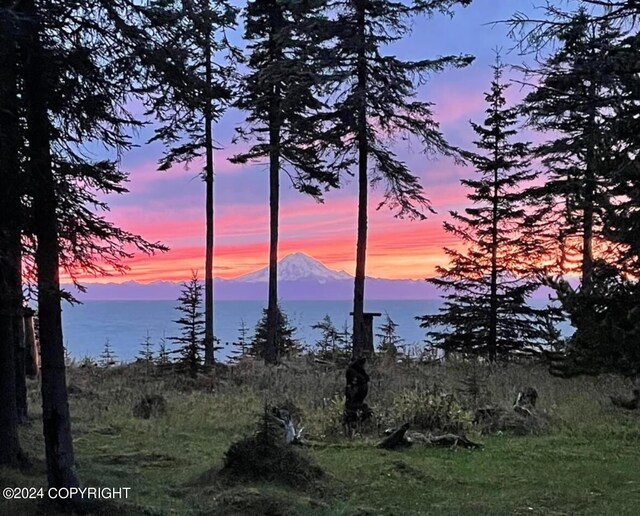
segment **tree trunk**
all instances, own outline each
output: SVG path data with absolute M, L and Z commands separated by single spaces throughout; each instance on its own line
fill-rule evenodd
M 206 246 L 205 269 L 205 312 L 204 365 L 208 366 L 214 363 L 214 329 L 213 278 L 214 228 L 214 207 L 213 200 L 214 166 L 212 130 L 213 122 L 211 103 L 211 86 L 212 78 L 211 49 L 208 36 L 205 42 L 205 80 L 207 89 L 206 98 L 206 105 L 204 114 L 205 124 L 205 137 L 206 157 L 205 172 L 206 194 Z
M 364 3 L 358 3 L 358 41 L 357 71 L 359 106 L 357 117 L 358 149 L 358 187 L 359 191 L 356 256 L 356 267 L 354 283 L 353 324 L 353 357 L 357 358 L 373 353 L 373 349 L 368 349 L 365 341 L 364 312 L 364 304 L 367 236 L 368 222 L 367 212 L 368 208 L 368 167 L 367 160 L 368 156 L 366 95 L 367 77 L 365 46 L 365 12 Z
M 25 0 L 26 16 L 30 19 L 28 38 L 25 45 L 25 95 L 27 114 L 28 159 L 33 188 L 34 234 L 37 240 L 35 258 L 38 280 L 38 309 L 41 351 L 41 365 L 43 424 L 48 482 L 50 487 L 78 487 L 74 465 L 74 458 L 66 383 L 63 339 L 61 320 L 61 304 L 59 274 L 59 253 L 56 188 L 50 149 L 50 129 L 46 102 L 48 85 L 44 74 L 47 67 L 40 40 L 41 29 L 33 0 Z
M 581 266 L 581 290 L 586 293 L 590 292 L 593 282 L 593 251 L 592 247 L 593 239 L 594 213 L 594 205 L 595 181 L 593 169 L 592 156 L 593 152 L 591 150 L 588 154 L 588 159 L 584 188 L 583 229 L 582 261 Z
M 39 375 L 40 369 L 40 358 L 39 343 L 35 336 L 34 317 L 34 312 L 31 308 L 27 307 L 23 309 L 24 335 L 25 340 L 26 362 L 25 366 L 26 374 L 31 378 L 35 378 Z
M 593 281 L 593 238 L 595 190 L 596 176 L 598 169 L 595 152 L 600 131 L 596 121 L 596 109 L 592 104 L 597 101 L 597 93 L 592 83 L 588 88 L 586 95 L 591 102 L 591 108 L 589 112 L 589 127 L 588 144 L 586 152 L 586 171 L 584 180 L 583 219 L 581 278 L 581 290 L 586 293 L 590 292 Z
M 22 314 L 23 296 L 20 288 L 15 297 L 16 304 L 15 309 L 16 315 L 13 320 L 14 328 L 15 355 L 14 357 L 16 381 L 16 398 L 18 417 L 20 423 L 26 422 L 28 415 L 28 407 L 26 377 L 26 360 L 27 356 L 25 335 L 24 320 Z M 16 276 L 16 282 L 19 287 L 21 286 L 21 275 Z M 19 264 L 22 256 L 18 254 L 17 261 Z
M 491 240 L 491 261 L 490 306 L 489 336 L 488 349 L 488 360 L 493 363 L 497 361 L 497 314 L 498 310 L 497 279 L 498 275 L 497 264 L 498 232 L 499 202 L 498 179 L 499 181 L 498 168 L 496 167 L 494 171 L 493 184 L 492 213 Z M 493 152 L 494 163 L 498 163 L 499 153 L 497 138 Z
M 17 304 L 21 309 L 20 268 L 20 228 L 22 224 L 20 217 L 20 179 L 18 145 L 19 126 L 17 112 L 17 70 L 15 41 L 7 31 L 0 32 L 0 117 L 0 192 L 2 199 L 0 203 L 0 466 L 18 467 L 21 462 L 21 450 L 17 431 L 18 421 L 15 356 L 16 347 L 15 322 L 20 313 L 16 309 Z M 1 1 L 0 9 L 6 9 L 10 7 L 11 2 Z
M 267 340 L 264 352 L 264 358 L 266 363 L 274 364 L 278 362 L 278 347 L 277 338 L 278 316 L 278 296 L 277 292 L 278 284 L 277 278 L 279 214 L 279 128 L 273 123 L 270 132 L 270 140 L 271 144 L 270 159 L 270 240 L 269 263 L 268 305 L 267 314 Z
M 273 86 L 273 96 L 270 103 L 269 124 L 269 185 L 270 207 L 270 238 L 269 261 L 268 300 L 267 314 L 266 343 L 264 351 L 264 359 L 266 364 L 276 364 L 279 359 L 279 352 L 277 338 L 277 332 L 279 319 L 278 298 L 278 280 L 277 276 L 278 262 L 279 194 L 280 148 L 281 128 L 281 115 L 280 90 L 278 86 Z M 271 49 L 277 60 L 279 52 L 275 37 L 282 23 L 281 14 L 278 7 L 273 7 L 271 14 Z

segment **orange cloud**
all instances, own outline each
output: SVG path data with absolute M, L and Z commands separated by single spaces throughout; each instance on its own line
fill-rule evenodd
M 397 278 L 423 278 L 432 274 L 436 265 L 445 261 L 442 246 L 456 244 L 442 229 L 443 212 L 424 221 L 412 221 L 396 219 L 384 208 L 378 211 L 370 208 L 367 274 L 374 277 Z M 80 277 L 86 281 L 115 282 L 133 280 L 143 282 L 162 280 L 178 281 L 186 279 L 194 269 L 202 272 L 204 260 L 204 222 L 199 209 L 187 210 L 188 218 L 176 220 L 173 212 L 138 213 L 137 208 L 127 207 L 118 216 L 128 229 L 143 234 L 147 239 L 164 241 L 172 248 L 168 253 L 149 257 L 140 254 L 127 262 L 130 271 L 123 277 L 95 278 Z M 356 210 L 355 200 L 348 198 L 335 199 L 323 205 L 302 198 L 281 208 L 280 256 L 299 251 L 304 252 L 320 260 L 329 267 L 353 273 L 355 268 Z M 224 278 L 235 277 L 266 266 L 268 254 L 268 210 L 266 206 L 224 206 L 216 221 L 215 275 Z M 451 205 L 464 199 L 458 187 L 440 187 L 437 199 L 439 205 Z M 380 198 L 373 196 L 370 206 L 375 206 Z

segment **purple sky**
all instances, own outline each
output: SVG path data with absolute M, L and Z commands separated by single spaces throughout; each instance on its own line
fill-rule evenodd
M 467 121 L 483 121 L 484 93 L 489 88 L 496 49 L 501 49 L 505 64 L 520 64 L 524 59 L 511 49 L 515 43 L 507 37 L 508 27 L 491 23 L 509 18 L 516 10 L 530 12 L 542 0 L 475 0 L 469 8 L 459 8 L 453 19 L 440 15 L 415 20 L 413 33 L 388 50 L 404 58 L 431 58 L 446 54 L 469 53 L 476 56 L 476 61 L 466 69 L 446 71 L 433 77 L 419 92 L 419 98 L 434 102 L 436 117 L 446 138 L 455 145 L 471 148 L 474 135 Z M 149 240 L 160 240 L 171 247 L 171 251 L 159 257 L 138 256 L 129 263 L 132 271 L 125 277 L 108 278 L 109 281 L 185 280 L 194 270 L 202 270 L 204 259 L 204 186 L 198 178 L 198 167 L 195 163 L 190 170 L 178 167 L 168 172 L 156 172 L 157 161 L 162 154 L 162 144 L 144 144 L 153 131 L 149 127 L 136 136 L 140 146 L 124 156 L 122 166 L 131 173 L 130 194 L 110 198 L 111 219 L 128 230 L 140 233 Z M 466 205 L 459 179 L 473 173 L 471 168 L 457 166 L 447 159 L 430 159 L 420 153 L 419 145 L 415 141 L 412 148 L 400 146 L 396 149 L 420 178 L 438 213 L 421 222 L 400 221 L 387 211 L 373 211 L 381 192 L 373 192 L 370 207 L 370 231 L 367 275 L 394 278 L 423 278 L 433 273 L 435 265 L 444 263 L 443 245 L 456 245 L 455 241 L 441 229 L 450 209 L 458 209 Z M 216 141 L 224 149 L 216 152 L 216 276 L 232 277 L 263 267 L 267 262 L 268 236 L 268 176 L 264 165 L 234 166 L 225 159 L 239 150 L 230 144 L 235 127 L 243 121 L 243 113 L 231 109 L 216 127 Z M 281 256 L 297 251 L 305 252 L 335 269 L 352 273 L 355 266 L 356 186 L 352 179 L 343 189 L 327 194 L 325 204 L 321 205 L 295 192 L 283 178 L 281 193 Z M 519 85 L 513 85 L 508 92 L 509 99 L 515 102 L 524 95 Z

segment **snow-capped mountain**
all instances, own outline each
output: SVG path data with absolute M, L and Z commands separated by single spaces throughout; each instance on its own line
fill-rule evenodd
M 352 276 L 346 272 L 332 270 L 313 258 L 303 253 L 294 253 L 283 258 L 278 265 L 278 297 L 284 300 L 348 300 L 352 298 L 354 285 Z M 147 284 L 132 282 L 105 284 L 86 284 L 87 292 L 78 294 L 80 300 L 131 300 L 178 299 L 181 287 L 180 283 L 160 281 Z M 214 299 L 219 301 L 224 300 L 263 300 L 267 299 L 268 279 L 268 267 L 232 279 L 215 278 L 214 286 Z M 433 286 L 424 281 L 416 280 L 392 280 L 376 278 L 367 278 L 366 287 L 366 299 L 436 299 L 439 294 Z
M 352 279 L 351 275 L 343 271 L 335 271 L 328 268 L 320 262 L 303 253 L 299 252 L 287 256 L 278 262 L 278 281 L 315 281 L 321 284 L 331 281 L 348 280 Z M 231 281 L 253 283 L 268 282 L 268 266 L 255 272 L 240 276 Z

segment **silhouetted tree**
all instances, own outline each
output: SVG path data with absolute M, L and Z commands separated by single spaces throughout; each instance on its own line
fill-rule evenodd
M 604 238 L 603 216 L 612 196 L 611 176 L 619 149 L 613 130 L 615 120 L 612 115 L 618 88 L 612 57 L 620 33 L 608 26 L 593 22 L 583 10 L 572 18 L 572 23 L 557 33 L 558 48 L 539 68 L 525 71 L 536 78 L 536 88 L 524 98 L 523 109 L 531 126 L 550 135 L 550 140 L 535 148 L 535 155 L 541 159 L 546 171 L 546 179 L 543 185 L 532 188 L 528 194 L 541 205 L 539 212 L 549 248 L 558 247 L 560 273 L 580 272 L 582 288 L 586 291 L 590 289 L 593 264 L 596 258 L 611 259 L 618 251 Z
M 158 347 L 158 353 L 156 361 L 157 365 L 162 366 L 167 366 L 170 362 L 170 352 L 167 347 L 165 337 L 162 337 L 159 342 Z
M 123 269 L 120 259 L 131 255 L 130 249 L 135 247 L 151 252 L 160 248 L 113 226 L 100 215 L 107 205 L 97 199 L 97 193 L 124 192 L 121 182 L 126 178 L 112 161 L 92 162 L 86 158 L 85 148 L 98 142 L 119 153 L 131 145 L 128 129 L 141 125 L 128 112 L 125 105 L 133 91 L 138 76 L 141 33 L 135 21 L 138 11 L 136 4 L 127 0 L 84 0 L 78 3 L 55 0 L 26 0 L 12 3 L 13 13 L 20 26 L 17 39 L 19 50 L 20 94 L 25 141 L 23 162 L 26 176 L 25 209 L 23 220 L 25 276 L 37 282 L 38 308 L 41 351 L 42 407 L 48 482 L 50 487 L 77 487 L 78 481 L 75 471 L 66 385 L 61 313 L 60 269 L 70 272 L 81 269 L 92 272 L 112 267 Z
M 114 351 L 109 339 L 107 339 L 104 345 L 103 350 L 99 356 L 100 362 L 99 360 L 99 365 L 106 368 L 117 364 L 117 357 Z
M 59 277 L 60 255 L 56 187 L 51 150 L 52 138 L 48 107 L 49 97 L 47 93 L 53 89 L 46 74 L 48 57 L 44 49 L 42 17 L 33 0 L 26 0 L 20 4 L 22 8 L 20 15 L 26 18 L 25 28 L 26 32 L 21 51 L 24 62 L 24 97 L 26 112 L 27 157 L 32 188 L 33 218 L 33 234 L 37 242 L 35 253 L 35 265 L 37 270 L 38 310 L 41 350 L 42 395 L 43 399 L 43 429 L 47 462 L 48 481 L 51 487 L 77 487 L 79 483 L 75 471 L 65 373 L 60 301 L 60 282 Z
M 232 162 L 243 163 L 268 158 L 269 166 L 270 240 L 269 259 L 268 316 L 266 346 L 262 355 L 267 363 L 278 362 L 277 329 L 278 311 L 277 276 L 280 174 L 283 170 L 290 178 L 295 188 L 320 200 L 323 187 L 338 186 L 338 171 L 330 171 L 323 165 L 322 154 L 326 152 L 326 133 L 317 114 L 323 106 L 320 96 L 326 83 L 323 68 L 317 54 L 324 38 L 330 37 L 322 29 L 326 24 L 325 4 L 321 1 L 299 2 L 292 0 L 254 0 L 249 2 L 245 11 L 245 36 L 249 55 L 247 63 L 249 71 L 242 79 L 235 106 L 247 112 L 247 127 L 238 129 L 238 140 L 255 142 L 249 150 L 233 157 Z
M 405 340 L 397 334 L 396 330 L 399 325 L 393 321 L 387 312 L 384 322 L 379 327 L 380 333 L 376 334 L 379 339 L 378 351 L 383 354 L 393 357 L 397 357 L 402 352 L 401 348 Z
M 451 56 L 415 61 L 402 60 L 392 53 L 382 54 L 386 46 L 400 40 L 408 33 L 415 15 L 441 13 L 452 14 L 454 5 L 470 5 L 470 0 L 451 0 L 419 1 L 404 3 L 381 0 L 334 0 L 328 6 L 336 13 L 335 44 L 328 56 L 334 67 L 334 78 L 338 83 L 335 101 L 332 105 L 332 132 L 340 137 L 341 146 L 335 153 L 357 163 L 358 207 L 356 266 L 354 285 L 353 328 L 353 353 L 355 357 L 373 353 L 374 349 L 365 349 L 363 316 L 368 222 L 368 185 L 383 182 L 385 191 L 381 206 L 385 204 L 397 211 L 397 216 L 423 219 L 430 206 L 417 177 L 409 169 L 406 163 L 396 157 L 391 144 L 395 138 L 417 136 L 425 151 L 452 155 L 453 151 L 444 139 L 432 115 L 431 103 L 416 99 L 416 88 L 431 74 L 449 66 L 460 67 L 470 64 L 473 58 L 469 56 Z
M 213 278 L 214 224 L 213 186 L 214 182 L 214 125 L 218 122 L 231 100 L 235 53 L 239 52 L 228 42 L 226 32 L 235 28 L 237 9 L 225 0 L 157 0 L 151 2 L 146 14 L 159 37 L 153 53 L 152 84 L 146 84 L 150 91 L 147 97 L 150 113 L 155 114 L 162 124 L 151 141 L 161 140 L 170 146 L 160 163 L 159 170 L 167 170 L 178 163 L 189 163 L 204 157 L 203 176 L 206 187 L 205 312 L 204 365 L 211 365 L 214 361 Z
M 234 348 L 231 352 L 231 356 L 230 358 L 233 362 L 237 362 L 248 355 L 249 351 L 250 342 L 248 337 L 249 329 L 246 325 L 244 319 L 241 319 L 240 326 L 238 329 L 238 337 L 233 343 Z
M 146 335 L 141 344 L 140 349 L 138 353 L 138 360 L 148 363 L 153 362 L 154 358 L 153 344 L 148 330 Z
M 278 356 L 289 356 L 301 352 L 302 349 L 295 337 L 296 328 L 292 326 L 286 314 L 285 315 L 278 306 L 277 313 L 276 338 L 276 344 Z M 257 357 L 264 358 L 267 346 L 267 335 L 268 331 L 267 326 L 268 310 L 263 308 L 263 316 L 257 324 L 255 328 L 255 332 L 251 342 L 250 354 Z
M 616 267 L 597 260 L 594 264 L 593 285 L 589 292 L 573 289 L 564 279 L 552 282 L 565 311 L 569 314 L 571 323 L 577 329 L 561 351 L 549 353 L 552 374 L 564 377 L 610 373 L 621 374 L 638 382 L 640 378 L 640 347 L 638 343 L 640 336 L 640 283 L 624 278 Z
M 194 272 L 190 281 L 183 283 L 181 292 L 176 309 L 181 315 L 175 322 L 181 329 L 181 335 L 170 339 L 179 347 L 174 351 L 180 354 L 179 362 L 189 373 L 192 377 L 196 376 L 199 368 L 202 364 L 203 339 L 204 331 L 204 317 L 201 309 L 203 288 Z
M 16 333 L 17 324 L 22 318 L 21 257 L 21 200 L 20 147 L 20 118 L 18 102 L 18 51 L 16 34 L 19 30 L 19 25 L 11 8 L 14 2 L 2 1 L 0 5 L 0 89 L 0 196 L 0 291 L 0 466 L 20 466 L 22 455 L 17 431 L 18 417 L 16 374 L 16 355 L 19 351 L 17 344 L 19 337 Z
M 568 6 L 547 4 L 545 16 L 533 19 L 518 13 L 512 21 L 512 33 L 525 49 L 540 51 L 551 41 L 558 42 L 557 48 L 538 70 L 541 86 L 529 98 L 535 122 L 543 122 L 556 139 L 557 161 L 574 175 L 567 175 L 562 198 L 567 199 L 566 213 L 582 212 L 582 231 L 590 226 L 596 251 L 589 257 L 588 240 L 584 239 L 582 258 L 583 288 L 576 290 L 560 278 L 549 280 L 576 330 L 563 349 L 551 354 L 551 373 L 563 376 L 615 372 L 637 378 L 640 362 L 637 351 L 638 327 L 636 323 L 639 303 L 637 278 L 640 267 L 640 183 L 638 171 L 638 143 L 640 90 L 638 56 L 640 52 L 637 31 L 640 8 L 633 0 L 584 0 L 580 3 L 594 8 L 571 13 Z M 613 249 L 612 253 L 603 253 L 603 242 Z
M 321 337 L 316 341 L 314 353 L 321 359 L 330 359 L 335 360 L 338 356 L 344 352 L 344 338 L 334 325 L 329 315 L 325 315 L 325 317 L 320 321 L 312 325 L 310 328 L 321 331 Z
M 517 133 L 517 110 L 507 107 L 504 93 L 508 86 L 502 79 L 503 66 L 498 59 L 490 91 L 485 96 L 487 106 L 484 124 L 471 124 L 479 139 L 475 143 L 479 153 L 466 152 L 465 156 L 475 167 L 477 176 L 460 182 L 471 191 L 466 197 L 474 204 L 462 213 L 455 211 L 450 212 L 455 223 L 445 222 L 444 230 L 462 239 L 464 250 L 444 249 L 451 262 L 448 267 L 437 267 L 437 276 L 427 281 L 448 292 L 438 314 L 420 317 L 422 327 L 437 328 L 427 333 L 432 343 L 447 351 L 486 355 L 493 362 L 515 351 L 535 351 L 547 343 L 544 323 L 546 310 L 535 309 L 527 304 L 527 299 L 539 286 L 524 258 L 538 256 L 538 242 L 527 231 L 527 211 L 521 199 L 524 186 L 536 176 L 529 171 L 528 144 L 511 141 Z
M 580 3 L 570 2 L 547 2 L 538 9 L 533 17 L 526 13 L 518 11 L 508 21 L 511 37 L 516 40 L 521 50 L 526 53 L 539 53 L 557 40 L 559 34 L 565 31 L 573 24 L 577 6 L 579 11 L 588 12 L 590 19 L 595 23 L 603 23 L 620 29 L 631 30 L 636 29 L 640 20 L 640 7 L 635 0 L 580 0 Z

